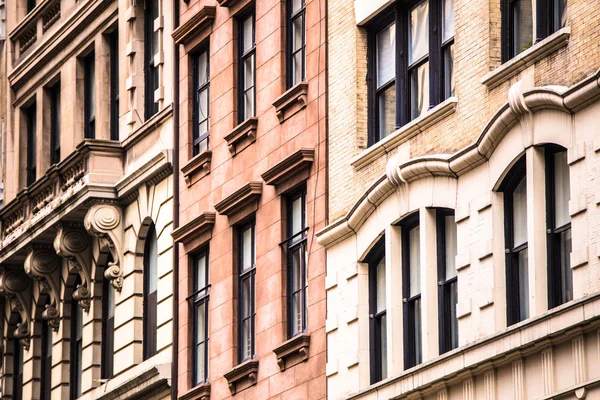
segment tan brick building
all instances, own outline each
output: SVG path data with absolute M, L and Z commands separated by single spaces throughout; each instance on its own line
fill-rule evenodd
M 598 224 L 600 195 L 597 178 L 600 102 L 600 2 L 571 0 L 484 1 L 436 0 L 406 2 L 378 0 L 329 0 L 328 9 L 329 226 L 317 233 L 319 243 L 327 248 L 327 382 L 329 399 L 576 399 L 598 397 L 600 320 L 596 311 L 600 300 Z

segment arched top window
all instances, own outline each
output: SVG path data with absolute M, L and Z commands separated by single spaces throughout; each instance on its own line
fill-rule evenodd
M 158 244 L 156 232 L 154 225 L 152 224 L 149 229 L 146 238 L 144 250 L 144 326 L 143 348 L 144 359 L 148 359 L 157 353 L 157 297 L 158 275 Z

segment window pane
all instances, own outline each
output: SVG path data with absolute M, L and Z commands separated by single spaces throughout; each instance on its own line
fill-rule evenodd
M 243 21 L 243 33 L 242 31 L 243 39 L 243 53 L 245 53 L 252 48 L 254 44 L 253 31 L 253 15 Z
M 106 319 L 112 318 L 114 317 L 115 305 L 115 296 L 113 287 L 107 282 L 109 281 L 103 281 L 103 285 L 107 285 L 106 296 L 107 298 L 103 300 L 107 302 L 106 307 L 107 315 Z
M 297 247 L 292 253 L 292 272 L 291 270 L 292 278 L 292 291 L 296 291 L 302 288 L 302 265 L 301 263 L 302 247 Z
M 444 92 L 445 98 L 447 98 L 455 95 L 455 80 L 453 64 L 454 60 L 454 45 L 450 45 L 444 49 L 443 61 L 444 65 Z
M 198 117 L 199 122 L 202 122 L 208 119 L 208 89 L 203 89 L 199 94 L 199 103 L 198 105 L 199 107 L 198 111 L 199 115 L 199 119 Z M 203 132 L 201 129 L 200 134 L 201 134 L 205 133 L 207 129 L 206 128 Z
M 251 325 L 251 321 L 252 320 L 248 319 L 242 322 L 242 327 L 243 331 L 242 338 L 242 360 L 249 359 L 252 355 L 252 348 Z
M 429 15 L 428 0 L 418 5 L 411 10 L 410 20 L 409 41 L 409 65 L 428 54 L 429 46 Z
M 383 257 L 377 266 L 376 270 L 377 278 L 377 287 L 376 291 L 377 295 L 376 304 L 376 310 L 378 313 L 386 310 L 386 274 L 385 257 Z
M 201 303 L 201 304 L 197 306 L 196 311 L 197 312 L 196 319 L 196 330 L 197 334 L 196 339 L 196 344 L 199 344 L 205 341 L 205 320 L 206 316 L 205 311 L 205 303 Z
M 148 244 L 146 258 L 147 256 L 148 290 L 148 294 L 157 290 L 158 271 L 157 270 L 158 257 L 157 240 L 155 228 L 151 228 L 149 235 L 146 240 L 149 240 Z
M 571 230 L 570 228 L 560 233 L 560 261 L 562 288 L 562 303 L 570 301 L 573 299 L 573 292 L 572 271 L 570 261 L 570 256 L 572 248 L 572 243 Z
M 195 382 L 198 383 L 203 382 L 205 379 L 205 347 L 203 344 L 197 346 L 196 359 L 196 377 Z
M 457 281 L 455 281 L 449 285 L 449 296 L 448 296 L 450 307 L 450 341 L 452 350 L 458 346 L 458 325 L 457 312 L 456 310 L 458 301 L 457 286 Z
M 516 55 L 532 46 L 533 32 L 533 17 L 532 0 L 517 0 L 512 2 L 513 17 L 513 27 L 514 55 Z
M 202 288 L 206 287 L 207 284 L 206 279 L 206 257 L 207 256 L 203 255 L 201 257 L 197 258 L 196 263 L 196 290 L 202 289 Z
M 379 116 L 378 123 L 379 139 L 383 139 L 394 131 L 396 127 L 396 93 L 395 84 L 393 84 L 386 89 L 379 92 L 377 100 L 378 104 L 378 112 Z
M 570 179 L 569 166 L 567 162 L 567 151 L 563 151 L 554 154 L 554 184 L 555 210 L 555 229 L 570 223 L 569 209 L 568 205 L 570 198 Z
M 293 71 L 294 83 L 302 82 L 303 78 L 303 55 L 302 51 L 298 51 L 300 52 L 295 53 L 293 57 Z
M 292 37 L 293 41 L 292 46 L 292 50 L 295 52 L 303 47 L 303 17 L 299 17 L 293 20 L 292 29 Z
M 523 177 L 515 189 L 513 195 L 513 247 L 516 247 L 527 242 L 527 196 L 526 177 Z
M 246 318 L 250 317 L 251 313 L 251 287 L 250 289 L 251 282 L 251 278 L 246 278 L 241 281 L 241 308 L 242 318 Z
M 410 230 L 409 235 L 409 259 L 410 267 L 409 271 L 410 275 L 409 279 L 410 287 L 410 297 L 414 296 L 421 293 L 420 278 L 420 227 L 418 226 Z
M 377 82 L 377 88 L 395 78 L 395 25 L 394 23 L 377 34 L 376 39 L 376 60 Z
M 292 230 L 291 234 L 293 235 L 298 233 L 302 230 L 303 226 L 302 216 L 303 196 L 300 196 L 293 201 L 292 206 Z
M 555 9 L 558 13 L 559 14 L 556 18 L 556 20 L 559 24 L 559 28 L 565 27 L 567 22 L 567 0 L 555 0 L 558 2 L 558 6 L 555 7 Z
M 203 51 L 198 58 L 198 75 L 197 77 L 199 86 L 204 84 L 209 81 L 207 80 L 209 79 L 208 74 L 208 51 Z
M 294 14 L 298 11 L 303 7 L 303 0 L 292 0 L 292 14 Z
M 244 271 L 252 268 L 253 263 L 252 250 L 252 240 L 253 242 L 252 233 L 252 227 L 250 226 L 243 231 L 242 238 L 242 252 L 243 256 L 242 261 L 242 270 Z
M 90 56 L 89 61 L 89 73 L 88 77 L 89 81 L 89 113 L 90 113 L 88 117 L 91 119 L 95 116 L 95 58 L 92 56 Z M 89 122 L 89 120 L 85 122 Z
M 427 62 L 414 69 L 411 72 L 411 119 L 417 118 L 427 112 L 429 107 L 429 63 Z
M 380 339 L 381 351 L 381 379 L 387 379 L 387 328 L 386 323 L 387 319 L 385 314 L 379 320 L 380 327 L 379 325 L 380 336 L 379 341 Z
M 246 90 L 254 86 L 254 56 L 252 55 L 244 60 L 244 89 Z
M 420 364 L 422 361 L 422 347 L 421 324 L 421 299 L 415 300 L 413 305 L 414 325 L 414 334 L 415 342 L 414 340 L 415 350 L 415 364 Z
M 519 290 L 519 311 L 520 321 L 527 319 L 529 315 L 528 280 L 528 249 L 524 249 L 518 253 L 518 268 Z
M 445 258 L 446 256 L 445 263 L 446 268 L 445 275 L 445 279 L 447 280 L 456 276 L 457 274 L 455 264 L 455 260 L 457 252 L 457 230 L 454 215 L 450 215 L 445 217 L 445 252 L 446 250 Z
M 444 0 L 443 7 L 443 30 L 442 41 L 444 42 L 454 36 L 454 0 Z
M 302 326 L 303 296 L 303 292 L 299 291 L 293 295 L 292 302 L 293 300 L 292 311 L 292 335 L 294 335 L 302 330 Z

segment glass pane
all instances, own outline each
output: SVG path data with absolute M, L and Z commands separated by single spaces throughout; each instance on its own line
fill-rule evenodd
M 302 247 L 298 247 L 293 251 L 292 256 L 292 272 L 291 270 L 292 278 L 292 291 L 298 291 L 302 286 L 302 266 L 301 261 Z
M 89 83 L 89 89 L 90 87 L 89 96 L 90 94 L 89 107 L 90 113 L 89 117 L 91 118 L 95 116 L 95 58 L 90 56 L 89 63 L 90 63 L 89 68 L 89 77 L 88 75 Z
M 381 357 L 381 379 L 387 379 L 387 325 L 386 327 L 387 319 L 385 315 L 380 318 L 379 323 L 380 324 L 379 329 L 380 333 Z
M 442 43 L 454 36 L 454 0 L 444 0 L 443 7 L 443 28 Z
M 376 291 L 377 296 L 376 301 L 376 309 L 377 313 L 381 312 L 386 310 L 386 274 L 385 257 L 383 257 L 376 267 L 377 280 L 376 282 L 377 286 Z
M 417 118 L 427 112 L 429 107 L 429 62 L 427 62 L 414 69 L 411 72 L 411 119 Z
M 396 127 L 396 93 L 395 84 L 392 85 L 378 94 L 378 110 L 379 118 L 378 122 L 379 140 L 383 139 L 394 131 Z
M 242 255 L 243 253 L 242 261 L 242 270 L 244 271 L 252 268 L 253 263 L 252 250 L 252 240 L 253 242 L 252 233 L 252 227 L 250 226 L 243 231 L 242 236 Z
M 196 261 L 196 290 L 202 289 L 202 288 L 206 287 L 207 284 L 206 279 L 206 259 L 205 255 L 200 256 Z
M 199 143 L 198 149 L 198 153 L 195 154 L 199 154 L 203 152 L 208 149 L 208 138 L 207 138 L 203 140 Z
M 555 229 L 570 223 L 569 208 L 568 204 L 570 199 L 570 179 L 569 166 L 567 162 L 567 151 L 563 151 L 554 154 L 554 184 L 555 212 Z
M 292 207 L 292 235 L 297 233 L 301 231 L 303 227 L 302 214 L 302 207 L 303 195 L 293 200 Z
M 420 293 L 421 293 L 420 278 L 420 227 L 418 226 L 410 230 L 409 235 L 409 259 L 410 267 L 409 271 L 410 275 L 409 279 L 410 287 L 410 297 L 412 297 Z
M 251 321 L 252 320 L 248 319 L 242 322 L 242 328 L 243 329 L 242 336 L 242 359 L 244 360 L 250 358 L 252 355 L 252 344 L 251 325 Z
M 298 11 L 303 7 L 303 0 L 292 0 L 292 14 L 294 14 Z
M 251 88 L 244 93 L 245 109 L 245 117 L 247 118 L 251 117 L 255 115 L 254 102 L 254 88 Z
M 148 293 L 155 292 L 157 289 L 158 273 L 157 269 L 158 257 L 157 240 L 155 228 L 151 228 L 148 236 L 146 240 L 149 240 L 148 244 L 146 258 L 147 256 L 148 288 Z
M 246 90 L 254 86 L 254 55 L 252 55 L 244 60 L 244 89 Z
M 570 261 L 570 256 L 572 248 L 572 243 L 571 230 L 570 228 L 560 233 L 560 262 L 562 286 L 562 302 L 564 303 L 573 300 L 573 290 L 572 271 Z
M 457 286 L 457 282 L 455 281 L 449 285 L 449 292 L 450 316 L 450 341 L 452 350 L 458 346 L 458 331 L 457 306 L 458 301 Z
M 241 281 L 241 312 L 242 318 L 246 318 L 250 317 L 251 313 L 251 290 L 250 286 L 251 284 L 251 280 L 249 277 Z
M 196 309 L 197 314 L 196 317 L 196 324 L 197 322 L 196 329 L 197 333 L 196 340 L 196 344 L 199 344 L 205 341 L 205 329 L 206 328 L 205 321 L 206 316 L 205 309 L 205 303 L 201 303 Z
M 77 313 L 76 320 L 76 327 L 75 340 L 80 341 L 81 341 L 82 337 L 83 323 L 83 308 L 80 306 L 76 306 L 76 315 Z
M 106 280 L 102 282 L 104 285 L 108 285 L 106 292 L 107 296 L 108 297 L 104 300 L 107 302 L 107 315 L 106 319 L 112 318 L 114 317 L 115 303 L 115 296 L 113 287 Z
M 202 122 L 208 119 L 208 89 L 203 89 L 199 94 L 199 107 L 198 111 L 199 115 L 199 122 Z M 202 131 L 201 129 L 200 134 L 201 134 L 207 131 L 206 130 Z
M 529 315 L 529 300 L 528 295 L 529 291 L 528 284 L 528 249 L 524 249 L 517 254 L 518 259 L 519 299 L 519 311 L 520 321 L 527 319 Z
M 444 49 L 444 61 L 443 59 L 444 67 L 444 92 L 445 98 L 447 98 L 455 95 L 455 80 L 453 64 L 454 60 L 454 45 L 450 45 Z
M 513 247 L 516 247 L 527 242 L 527 195 L 526 178 L 524 176 L 515 189 L 513 195 Z
M 429 12 L 428 1 L 425 1 L 411 10 L 410 19 L 409 42 L 409 65 L 428 54 L 429 46 Z
M 554 8 L 556 9 L 559 15 L 556 18 L 556 20 L 559 24 L 559 28 L 565 27 L 567 23 L 567 0 L 557 0 L 558 4 L 558 6 Z
M 377 88 L 395 78 L 395 25 L 394 23 L 377 34 L 376 39 L 376 60 L 377 82 Z
M 533 17 L 532 0 L 517 0 L 512 2 L 513 20 L 513 26 L 514 56 L 531 47 L 533 38 Z
M 197 345 L 196 360 L 196 383 L 204 382 L 205 378 L 205 346 L 203 345 L 199 345 L 198 347 Z
M 253 23 L 253 17 L 252 15 L 243 21 L 243 29 L 242 33 L 243 37 L 243 53 L 245 53 L 252 48 L 254 44 L 253 31 L 254 30 Z
M 457 253 L 457 229 L 454 216 L 450 215 L 445 217 L 445 264 L 446 268 L 445 273 L 445 279 L 447 280 L 456 276 L 457 274 L 455 264 L 455 260 Z
M 422 347 L 421 324 L 421 299 L 415 300 L 413 305 L 414 309 L 414 319 L 415 357 L 415 364 L 420 364 L 422 361 Z
M 304 72 L 303 63 L 303 51 L 299 51 L 293 55 L 293 75 L 294 79 L 293 84 L 303 81 L 303 70 Z
M 198 58 L 198 75 L 197 77 L 199 86 L 204 84 L 209 81 L 207 80 L 209 79 L 208 74 L 208 51 L 203 51 Z
M 299 291 L 292 296 L 293 305 L 292 306 L 292 335 L 302 331 L 302 325 L 303 297 L 302 299 L 303 292 Z
M 294 52 L 302 48 L 304 44 L 303 41 L 303 18 L 301 16 L 293 20 L 292 29 L 292 48 L 293 52 Z

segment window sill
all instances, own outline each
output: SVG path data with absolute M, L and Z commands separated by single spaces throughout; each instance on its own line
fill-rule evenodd
M 258 120 L 255 116 L 247 119 L 236 127 L 228 134 L 224 138 L 227 142 L 230 153 L 234 156 L 253 143 L 256 139 L 256 133 Z
M 314 160 L 314 149 L 310 148 L 303 148 L 293 153 L 272 167 L 261 175 L 266 184 L 275 186 L 277 192 L 282 193 L 288 190 L 304 180 L 308 179 L 310 168 Z
M 199 385 L 191 389 L 182 395 L 178 397 L 178 400 L 210 400 L 210 391 L 211 393 L 210 383 L 207 382 Z
M 282 373 L 287 368 L 305 361 L 308 359 L 310 340 L 310 334 L 307 333 L 301 334 L 291 338 L 273 350 L 277 357 L 277 362 Z
M 275 108 L 277 116 L 280 124 L 306 107 L 307 105 L 308 82 L 300 82 L 288 90 L 272 103 Z
M 401 144 L 417 134 L 428 128 L 442 119 L 455 112 L 457 105 L 457 97 L 450 97 L 430 110 L 424 115 L 410 122 L 397 130 L 382 140 L 374 144 L 351 160 L 350 163 L 355 169 L 361 169 L 376 159 L 398 147 Z
M 235 367 L 230 371 L 224 374 L 224 377 L 228 380 L 228 385 L 232 395 L 233 395 L 251 386 L 255 385 L 257 381 L 257 377 L 259 361 L 254 359 L 245 362 Z
M 195 183 L 210 173 L 211 160 L 212 156 L 212 150 L 206 150 L 205 151 L 197 155 L 190 160 L 181 169 L 184 179 L 188 187 Z M 191 179 L 195 177 L 195 181 Z
M 564 27 L 531 47 L 500 66 L 494 70 L 489 72 L 481 79 L 481 83 L 485 85 L 490 89 L 500 84 L 532 65 L 541 60 L 550 54 L 567 45 L 570 38 L 570 27 Z

